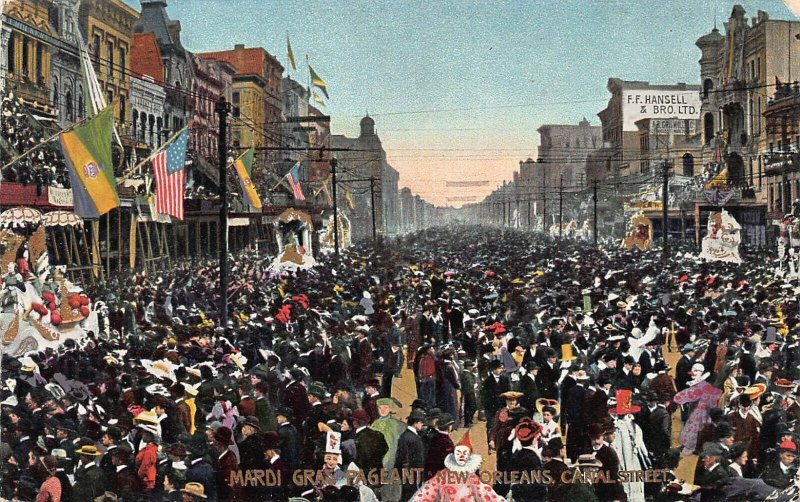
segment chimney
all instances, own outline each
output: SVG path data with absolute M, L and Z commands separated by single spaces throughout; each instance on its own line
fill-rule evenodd
M 237 44 L 234 46 L 234 50 L 243 50 L 245 48 L 244 44 Z

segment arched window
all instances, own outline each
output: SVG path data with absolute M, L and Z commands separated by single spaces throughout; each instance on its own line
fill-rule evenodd
M 85 117 L 85 107 L 82 86 L 79 85 L 77 90 L 78 96 L 78 100 L 77 113 L 81 119 Z
M 153 115 L 149 115 L 148 120 L 149 139 L 148 143 L 151 147 L 155 144 L 154 141 L 155 122 L 155 118 Z
M 713 89 L 714 85 L 712 80 L 710 79 L 706 79 L 703 84 L 703 97 L 706 98 L 710 95 L 709 94 Z
M 146 143 L 146 128 L 147 116 L 143 110 L 140 114 L 139 139 L 140 143 Z
M 133 108 L 131 118 L 132 116 L 131 127 L 131 134 L 134 139 L 138 136 L 137 135 L 138 111 L 134 109 Z
M 60 102 L 59 98 L 59 94 L 58 79 L 54 77 L 53 80 L 53 90 L 52 105 L 56 112 L 60 112 L 59 107 Z
M 166 138 L 163 138 L 162 130 L 163 128 L 162 119 L 160 116 L 156 118 L 157 132 L 157 144 L 160 146 L 165 139 Z
M 683 176 L 694 176 L 694 159 L 693 154 L 687 153 L 682 156 L 683 162 Z
M 704 140 L 706 145 L 710 144 L 714 137 L 714 115 L 711 113 L 707 113 L 704 117 Z
M 75 120 L 73 108 L 72 95 L 71 91 L 67 91 L 66 95 L 65 95 L 67 119 L 71 122 Z

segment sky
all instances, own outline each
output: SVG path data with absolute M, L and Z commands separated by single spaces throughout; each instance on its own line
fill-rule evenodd
M 287 66 L 286 39 L 288 32 L 299 67 L 288 73 L 299 82 L 308 82 L 305 57 L 325 82 L 331 97 L 325 110 L 331 117 L 332 134 L 358 136 L 360 119 L 367 113 L 373 118 L 390 164 L 400 172 L 400 183 L 433 204 L 461 206 L 464 197 L 482 198 L 512 176 L 522 160 L 536 157 L 539 127 L 544 124 L 576 124 L 585 116 L 592 125 L 600 125 L 597 115 L 611 97 L 605 86 L 609 77 L 665 84 L 680 82 L 699 84 L 699 51 L 694 42 L 713 28 L 715 19 L 721 32 L 735 2 L 743 6 L 749 19 L 762 9 L 773 19 L 795 19 L 781 0 L 559 0 L 478 1 L 474 0 L 168 0 L 168 14 L 182 24 L 182 43 L 187 49 L 197 52 L 228 49 L 239 43 L 263 47 Z M 448 180 L 490 181 L 478 189 L 446 187 Z M 137 8 L 139 0 L 124 0 Z

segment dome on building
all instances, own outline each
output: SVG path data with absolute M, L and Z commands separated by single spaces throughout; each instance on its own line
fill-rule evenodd
M 360 121 L 361 135 L 362 137 L 367 136 L 375 136 L 375 123 L 373 119 L 367 115 Z

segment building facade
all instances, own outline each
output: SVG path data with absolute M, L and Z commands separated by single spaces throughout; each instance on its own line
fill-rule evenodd
M 141 148 L 146 147 L 151 149 L 160 145 L 166 138 L 164 123 L 166 92 L 164 88 L 164 66 L 155 36 L 151 33 L 135 33 L 132 37 L 131 66 L 131 117 L 128 135 L 135 145 Z
M 81 26 L 87 38 L 89 49 L 101 89 L 105 96 L 107 105 L 114 105 L 115 109 L 114 114 L 118 129 L 122 134 L 130 126 L 130 66 L 131 36 L 134 24 L 139 19 L 139 13 L 121 0 L 81 0 L 79 15 Z
M 194 113 L 190 135 L 191 146 L 199 156 L 212 163 L 217 161 L 218 157 L 219 119 L 214 107 L 220 96 L 230 103 L 232 98 L 232 85 L 235 68 L 226 62 L 203 57 L 199 55 L 192 55 L 193 69 L 192 99 L 194 100 Z
M 80 0 L 54 0 L 49 9 L 50 24 L 61 43 L 54 49 L 51 58 L 51 104 L 55 112 L 59 125 L 63 127 L 83 117 L 85 111 L 83 104 L 83 86 L 80 61 L 79 57 L 82 38 L 79 21 L 79 14 Z
M 142 10 L 139 18 L 133 27 L 133 33 L 152 33 L 155 37 L 163 63 L 164 69 L 163 79 L 165 84 L 166 96 L 164 115 L 164 128 L 168 134 L 180 130 L 192 117 L 194 113 L 194 100 L 191 95 L 191 89 L 193 81 L 193 66 L 190 52 L 182 46 L 180 38 L 181 27 L 180 22 L 171 20 L 166 12 L 167 2 L 163 0 L 140 0 Z
M 2 54 L 3 80 L 8 88 L 35 108 L 49 113 L 51 98 L 51 52 L 59 43 L 56 32 L 50 24 L 49 19 L 50 2 L 45 0 L 10 0 L 6 4 L 3 15 L 2 40 Z

